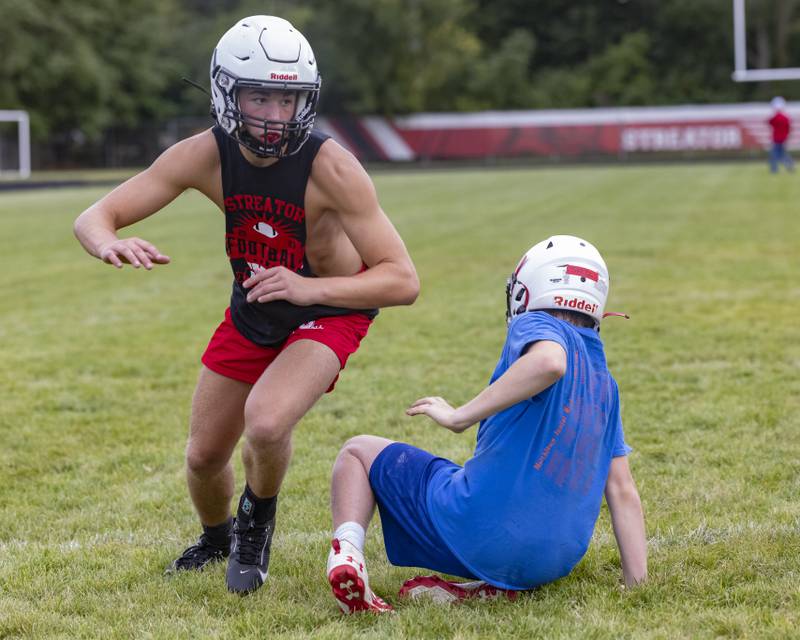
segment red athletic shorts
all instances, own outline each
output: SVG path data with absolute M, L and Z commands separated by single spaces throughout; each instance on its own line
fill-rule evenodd
M 320 318 L 302 325 L 293 331 L 282 345 L 277 347 L 263 347 L 254 343 L 242 335 L 234 326 L 231 319 L 230 308 L 225 310 L 225 317 L 214 333 L 201 359 L 202 363 L 211 370 L 223 376 L 244 382 L 254 384 L 279 353 L 289 345 L 299 340 L 307 339 L 322 343 L 329 347 L 337 356 L 343 369 L 349 356 L 356 351 L 367 332 L 372 320 L 367 315 L 359 313 Z M 338 376 L 326 391 L 332 391 Z

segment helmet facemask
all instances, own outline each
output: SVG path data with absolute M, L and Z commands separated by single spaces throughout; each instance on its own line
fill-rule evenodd
M 530 293 L 525 284 L 518 280 L 517 275 L 524 265 L 526 260 L 524 255 L 517 268 L 507 280 L 506 289 L 506 299 L 507 303 L 506 316 L 506 321 L 508 325 L 514 317 L 526 311 L 530 298 Z
M 216 75 L 215 86 L 225 95 L 225 108 L 219 120 L 223 130 L 240 144 L 260 158 L 289 156 L 297 153 L 308 138 L 314 123 L 321 79 L 312 85 L 299 87 L 295 84 L 279 83 L 268 83 L 261 81 L 234 78 L 223 69 L 219 69 Z M 267 91 L 290 91 L 296 94 L 295 112 L 291 120 L 264 120 L 245 114 L 240 105 L 239 96 L 242 88 L 260 89 Z M 263 131 L 263 135 L 253 135 L 248 127 Z

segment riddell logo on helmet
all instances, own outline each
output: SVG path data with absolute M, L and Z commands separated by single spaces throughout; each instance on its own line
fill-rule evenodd
M 590 303 L 582 299 L 576 298 L 565 298 L 561 296 L 554 296 L 554 304 L 559 306 L 586 312 L 589 313 L 596 313 L 598 305 L 594 303 Z
M 293 81 L 298 80 L 299 76 L 297 73 L 280 73 L 270 72 L 270 80 L 278 80 Z

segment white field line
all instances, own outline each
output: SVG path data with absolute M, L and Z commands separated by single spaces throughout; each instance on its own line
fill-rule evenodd
M 715 528 L 702 523 L 690 531 L 678 532 L 672 527 L 665 530 L 659 530 L 648 538 L 648 546 L 651 551 L 673 547 L 697 544 L 705 545 L 726 542 L 754 535 L 775 536 L 800 535 L 800 519 L 791 524 L 781 524 L 753 521 Z M 110 544 L 123 544 L 143 548 L 179 546 L 191 542 L 171 534 L 166 536 L 149 534 L 145 532 L 134 533 L 115 531 L 94 535 L 85 539 L 74 539 L 50 542 L 32 541 L 18 539 L 0 542 L 0 553 L 51 551 L 67 552 L 102 548 Z M 283 532 L 277 530 L 275 538 L 275 547 L 318 545 L 327 545 L 331 534 L 330 530 Z M 612 531 L 595 532 L 591 543 L 602 546 L 615 544 Z M 372 537 L 379 536 L 378 531 L 372 531 Z
M 800 519 L 792 524 L 776 525 L 772 523 L 751 521 L 734 525 L 714 528 L 702 523 L 695 528 L 689 531 L 678 532 L 672 527 L 665 530 L 659 530 L 648 537 L 648 549 L 652 552 L 677 546 L 708 545 L 731 541 L 756 535 L 762 535 L 768 537 L 791 535 L 800 535 Z M 612 531 L 596 532 L 592 539 L 592 544 L 604 546 L 616 544 Z
M 648 538 L 648 547 L 652 552 L 677 546 L 702 545 L 708 545 L 726 543 L 755 535 L 767 537 L 787 536 L 800 534 L 800 521 L 796 520 L 793 524 L 778 524 L 760 521 L 750 521 L 717 528 L 711 527 L 704 523 L 699 524 L 696 528 L 687 532 L 678 533 L 671 527 L 665 530 L 660 530 Z
M 182 545 L 187 545 L 193 543 L 193 538 L 181 538 L 172 533 L 165 535 L 142 531 L 135 533 L 119 531 L 95 534 L 90 537 L 49 542 L 45 541 L 32 541 L 17 539 L 0 542 L 0 554 L 20 551 L 31 552 L 48 551 L 70 552 L 103 548 L 109 545 L 122 544 L 142 548 L 162 548 L 174 546 L 176 550 Z M 331 530 L 283 532 L 278 529 L 275 535 L 274 546 L 279 547 L 297 545 L 319 544 L 324 546 L 328 544 L 331 536 Z M 191 534 L 196 538 L 200 531 Z

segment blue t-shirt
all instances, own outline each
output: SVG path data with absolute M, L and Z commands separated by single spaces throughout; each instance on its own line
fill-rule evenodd
M 554 341 L 563 347 L 568 358 L 565 375 L 546 390 L 485 419 L 480 425 L 474 456 L 462 467 L 444 468 L 432 476 L 427 495 L 428 508 L 435 527 L 452 551 L 476 576 L 503 588 L 528 589 L 566 576 L 586 552 L 598 517 L 612 457 L 626 455 L 630 449 L 624 442 L 617 385 L 607 368 L 602 342 L 596 331 L 577 327 L 541 311 L 522 314 L 511 321 L 503 351 L 490 382 L 497 380 L 534 343 L 541 340 Z

